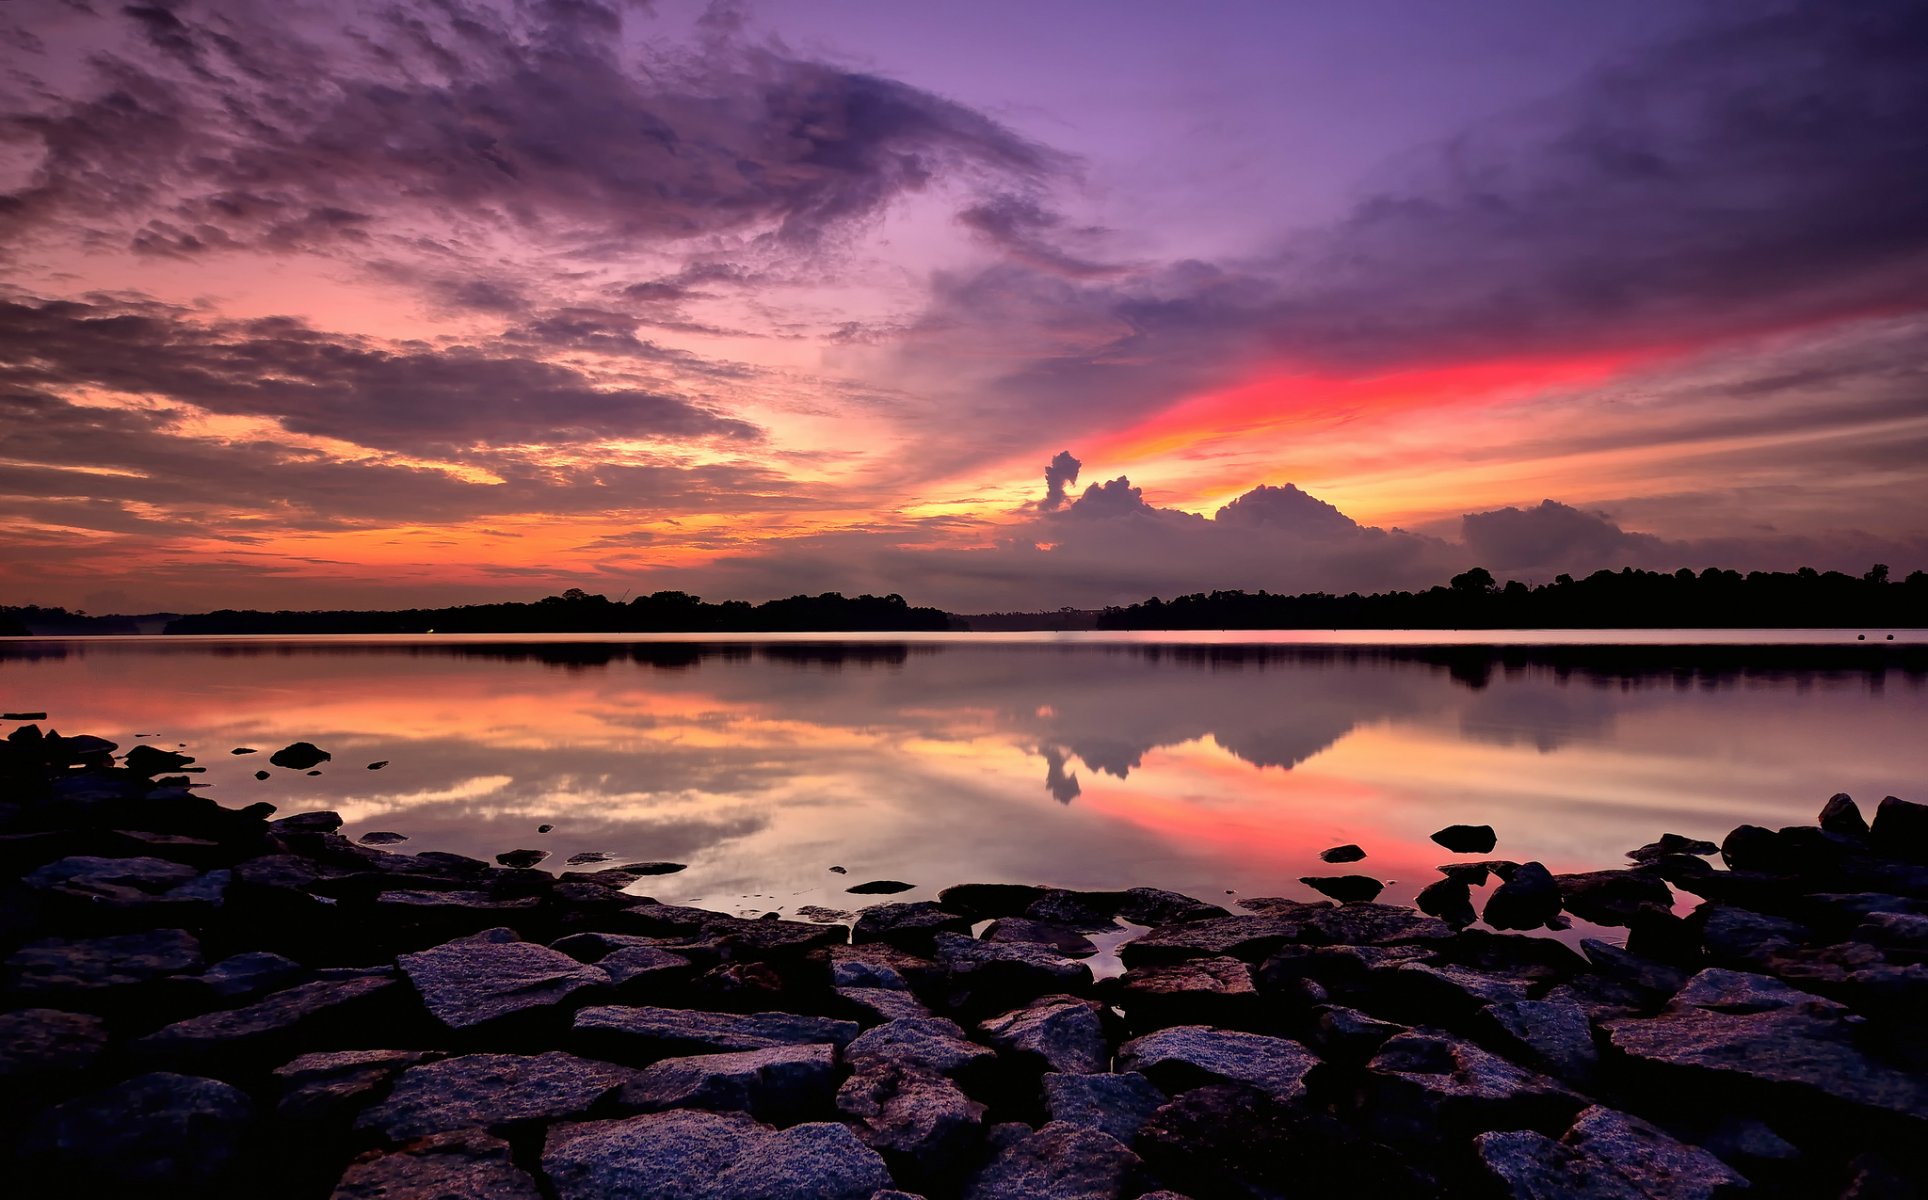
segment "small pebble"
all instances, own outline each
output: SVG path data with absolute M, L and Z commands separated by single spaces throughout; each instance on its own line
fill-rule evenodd
M 542 824 L 538 826 L 537 832 L 540 834 L 547 834 L 554 828 L 552 824 Z
M 388 765 L 389 760 L 380 760 L 367 764 L 367 769 L 372 771 L 382 769 Z

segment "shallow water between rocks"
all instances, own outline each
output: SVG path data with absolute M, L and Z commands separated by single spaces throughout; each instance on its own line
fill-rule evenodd
M 1667 831 L 1717 841 L 1736 824 L 1807 824 L 1831 792 L 1919 799 L 1928 774 L 1928 639 L 1918 630 L 1870 647 L 1849 631 L 1702 631 L 1313 634 L 666 638 L 102 639 L 0 641 L 0 700 L 7 711 L 47 711 L 43 726 L 190 752 L 208 795 L 233 808 L 264 799 L 282 811 L 338 810 L 347 835 L 405 833 L 394 851 L 446 850 L 488 859 L 515 848 L 547 850 L 550 870 L 583 853 L 688 864 L 631 891 L 743 915 L 921 900 L 958 881 L 1039 882 L 1074 888 L 1164 887 L 1228 906 L 1243 896 L 1316 897 L 1300 876 L 1364 872 L 1388 883 L 1381 900 L 1408 904 L 1441 862 L 1480 858 L 1539 859 L 1557 873 L 1623 865 L 1623 853 Z M 1452 823 L 1492 824 L 1500 840 L 1492 854 L 1452 855 L 1428 836 Z M 333 754 L 316 775 L 268 766 L 269 753 L 303 739 Z M 883 878 L 916 885 L 890 897 L 846 895 L 846 887 Z M 1340 868 L 1320 863 L 1320 850 L 1356 842 L 1368 857 Z

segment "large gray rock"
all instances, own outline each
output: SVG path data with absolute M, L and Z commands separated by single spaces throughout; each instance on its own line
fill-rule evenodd
M 681 1108 L 747 1112 L 766 1122 L 789 1123 L 828 1109 L 836 1089 L 836 1047 L 827 1043 L 665 1059 L 642 1070 L 617 1095 L 617 1104 L 626 1111 L 652 1112 Z
M 1168 1100 L 1165 1094 L 1140 1073 L 1119 1073 L 1071 1074 L 1049 1073 L 1042 1077 L 1045 1105 L 1048 1119 L 1101 1132 L 1128 1146 L 1151 1116 Z
M 884 1061 L 916 1064 L 937 1074 L 954 1077 L 975 1075 L 990 1069 L 996 1061 L 996 1052 L 970 1041 L 958 1025 L 948 1019 L 932 1017 L 894 1020 L 867 1031 L 848 1043 L 844 1055 L 852 1065 L 861 1069 L 868 1063 Z
M 171 1024 L 132 1043 L 134 1055 L 155 1064 L 198 1067 L 219 1075 L 224 1068 L 243 1069 L 284 1061 L 299 1050 L 318 1047 L 379 1019 L 401 992 L 399 982 L 385 976 L 336 980 L 320 980 L 281 991 L 245 1007 L 202 1014 Z
M 1195 1026 L 1177 1026 L 1126 1042 L 1118 1051 L 1118 1070 L 1139 1072 L 1168 1093 L 1215 1083 L 1243 1083 L 1281 1100 L 1293 1100 L 1303 1096 L 1305 1076 L 1319 1061 L 1315 1055 L 1297 1042 L 1288 1039 Z
M 1111 1054 L 1097 1002 L 1062 996 L 1042 998 L 1029 1006 L 981 1022 L 978 1027 L 985 1041 L 1001 1052 L 1060 1073 L 1087 1074 L 1108 1070 Z
M 102 1183 L 124 1188 L 132 1195 L 214 1188 L 224 1181 L 246 1150 L 255 1115 L 253 1102 L 240 1090 L 217 1080 L 159 1072 L 135 1077 L 48 1109 L 32 1124 L 20 1142 L 19 1155 L 45 1176 L 49 1190 L 36 1194 L 108 1194 Z
M 1748 1181 L 1708 1151 L 1682 1143 L 1646 1122 L 1598 1105 L 1586 1109 L 1558 1141 L 1531 1131 L 1485 1132 L 1474 1139 L 1481 1163 L 1510 1200 L 1720 1200 L 1749 1189 Z
M 842 1125 L 806 1124 L 775 1132 L 744 1115 L 681 1110 L 617 1120 L 558 1125 L 549 1130 L 542 1156 L 543 1168 L 559 1200 L 777 1200 L 793 1197 L 821 1200 L 866 1200 L 892 1183 L 882 1159 Z
M 184 930 L 169 929 L 82 940 L 51 938 L 30 942 L 13 953 L 4 964 L 6 988 L 32 998 L 69 996 L 81 999 L 111 990 L 132 989 L 172 975 L 198 972 L 204 963 L 200 941 Z
M 1855 1023 L 1846 1007 L 1767 977 L 1711 967 L 1695 975 L 1657 1018 L 1608 1021 L 1604 1026 L 1615 1050 L 1682 1086 L 1699 1086 L 1707 1090 L 1743 1088 L 1760 1100 L 1774 1099 L 1791 1110 L 1821 1110 L 1838 1114 L 1894 1116 L 1928 1122 L 1928 1079 L 1870 1057 L 1862 1048 Z
M 334 1189 L 330 1200 L 448 1200 L 453 1197 L 485 1197 L 489 1200 L 542 1200 L 542 1193 L 533 1179 L 513 1162 L 511 1147 L 507 1142 L 476 1129 L 465 1129 L 423 1138 L 397 1151 L 351 1164 Z
M 985 1106 L 968 1098 L 953 1081 L 913 1062 L 874 1059 L 865 1062 L 836 1093 L 836 1108 L 852 1125 L 861 1142 L 882 1154 L 899 1179 L 910 1182 L 940 1181 L 950 1177 L 966 1162 L 980 1139 Z
M 777 1012 L 733 1014 L 642 1006 L 602 1006 L 583 1009 L 576 1014 L 572 1035 L 580 1044 L 594 1052 L 622 1061 L 650 1062 L 664 1057 L 726 1053 L 822 1043 L 846 1046 L 861 1032 L 855 1022 Z
M 969 1180 L 964 1191 L 965 1200 L 1118 1200 L 1142 1192 L 1143 1165 L 1136 1155 L 1115 1139 L 1091 1129 L 1055 1122 L 1004 1148 Z
M 468 1127 L 506 1128 L 529 1122 L 558 1120 L 583 1114 L 635 1077 L 630 1069 L 554 1051 L 538 1055 L 473 1054 L 410 1067 L 401 1074 L 387 1098 L 361 1115 L 355 1126 L 395 1144 L 432 1134 Z
M 433 1017 L 452 1032 L 466 1033 L 494 1026 L 556 1019 L 608 986 L 609 976 L 598 968 L 581 964 L 564 954 L 533 943 L 470 938 L 447 943 L 417 953 L 401 955 L 397 961 Z
M 1560 1131 L 1587 1102 L 1550 1078 L 1516 1066 L 1469 1043 L 1434 1030 L 1415 1030 L 1389 1038 L 1369 1063 L 1363 1089 L 1368 1127 L 1375 1135 L 1392 1142 L 1428 1142 L 1467 1137 L 1481 1130 L 1516 1128 Z

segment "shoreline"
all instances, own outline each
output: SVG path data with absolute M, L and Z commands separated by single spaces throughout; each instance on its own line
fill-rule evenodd
M 1928 1179 L 1928 807 L 1887 798 L 1869 823 L 1841 796 L 1809 827 L 1738 827 L 1719 847 L 1659 839 L 1633 865 L 1553 878 L 1535 864 L 1457 863 L 1502 876 L 1480 928 L 1450 874 L 1421 894 L 1426 913 L 1395 905 L 1243 898 L 1230 908 L 1153 888 L 1091 893 L 1011 884 L 959 884 L 924 902 L 864 907 L 849 925 L 728 916 L 629 894 L 648 874 L 593 864 L 558 874 L 438 853 L 398 854 L 341 838 L 337 815 L 226 808 L 188 789 L 176 754 L 140 746 L 132 763 L 100 738 L 49 739 L 21 730 L 0 747 L 0 849 L 6 868 L 0 1059 L 8 1157 L 36 1196 L 134 1187 L 144 1195 L 593 1197 L 660 1194 L 854 1197 L 1417 1196 L 1908 1196 Z M 1627 945 L 1587 940 L 1582 952 L 1520 931 L 1562 918 L 1627 928 Z M 1120 919 L 1148 930 L 1122 942 L 1122 975 L 1094 977 L 1086 939 L 1117 940 Z M 1704 902 L 1684 919 L 1661 900 L 1681 891 Z

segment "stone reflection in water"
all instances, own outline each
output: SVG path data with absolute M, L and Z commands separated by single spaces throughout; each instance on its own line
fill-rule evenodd
M 582 853 L 689 863 L 687 872 L 638 885 L 657 898 L 736 911 L 850 906 L 843 876 L 910 880 L 915 901 L 959 880 L 1045 881 L 1075 887 L 1159 886 L 1223 900 L 1225 892 L 1300 896 L 1323 847 L 1356 841 L 1389 900 L 1407 902 L 1449 858 L 1427 835 L 1455 821 L 1495 825 L 1502 857 L 1543 860 L 1556 871 L 1603 868 L 1664 831 L 1717 839 L 1739 821 L 1797 823 L 1836 790 L 1875 800 L 1928 778 L 1922 664 L 1908 655 L 1854 663 L 1801 649 L 1511 648 L 811 643 L 19 642 L 0 648 L 0 683 L 9 704 L 48 710 L 58 728 L 190 746 L 218 800 L 340 810 L 348 832 L 403 831 L 409 851 L 443 849 L 481 857 L 538 844 L 556 865 Z M 264 782 L 229 747 L 311 740 L 336 755 L 318 778 L 278 771 Z

